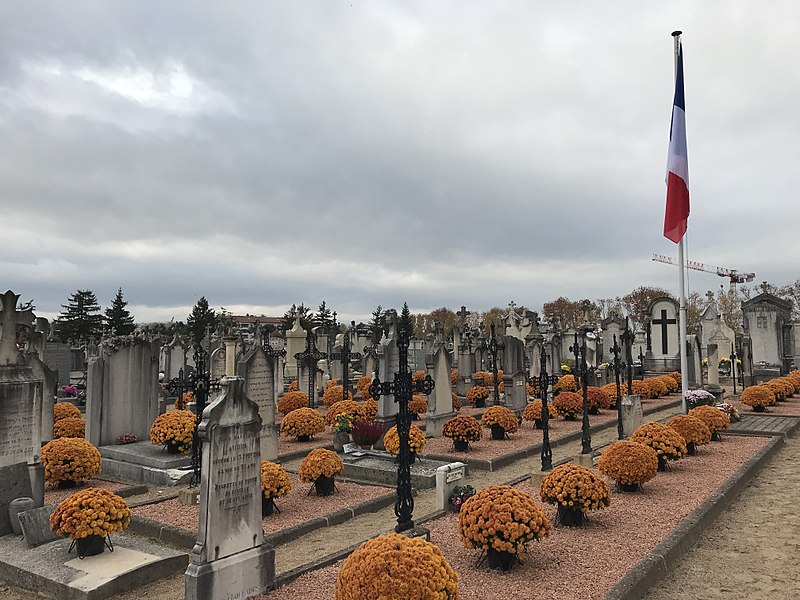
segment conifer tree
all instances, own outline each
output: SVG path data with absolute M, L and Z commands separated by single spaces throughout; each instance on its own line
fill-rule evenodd
M 398 334 L 402 331 L 406 332 L 409 339 L 411 339 L 414 335 L 414 321 L 411 315 L 407 302 L 405 301 L 398 320 Z
M 65 343 L 71 341 L 79 342 L 86 341 L 92 337 L 96 337 L 101 334 L 103 319 L 95 294 L 89 290 L 78 290 L 70 296 L 66 305 L 61 305 L 65 310 L 61 312 L 56 322 L 58 339 Z
M 195 345 L 200 345 L 206 335 L 208 329 L 214 329 L 217 324 L 217 317 L 214 310 L 209 307 L 208 302 L 205 297 L 201 297 L 193 308 L 191 313 L 187 319 L 187 325 L 189 329 L 192 340 Z
M 135 328 L 134 318 L 126 307 L 128 302 L 123 299 L 122 288 L 119 288 L 114 298 L 110 307 L 106 309 L 104 319 L 107 330 L 114 335 L 121 336 L 132 334 Z

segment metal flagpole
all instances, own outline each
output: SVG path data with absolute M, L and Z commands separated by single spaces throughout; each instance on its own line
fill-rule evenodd
M 685 275 L 686 267 L 684 242 L 685 238 L 685 234 L 681 238 L 678 247 L 679 283 L 679 324 L 680 346 L 681 392 L 682 390 L 682 409 L 684 413 L 688 413 L 688 407 L 686 397 L 686 393 L 688 390 L 688 371 L 686 351 L 687 344 Z M 678 57 L 680 42 L 681 31 L 673 31 L 672 35 L 674 42 L 674 65 L 675 77 L 677 80 Z

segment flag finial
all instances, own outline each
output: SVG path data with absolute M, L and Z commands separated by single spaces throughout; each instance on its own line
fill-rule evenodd
M 682 35 L 682 31 L 678 30 L 674 31 L 673 31 L 671 35 L 674 37 L 678 37 L 678 36 Z

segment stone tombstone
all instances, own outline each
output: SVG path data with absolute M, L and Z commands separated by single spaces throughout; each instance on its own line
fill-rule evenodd
M 717 306 L 717 304 L 713 297 L 713 293 L 709 292 L 708 304 L 707 305 L 701 314 L 700 323 L 700 329 L 701 331 L 700 340 L 702 348 L 705 348 L 710 342 L 711 332 L 716 328 L 718 320 L 720 316 Z
M 132 433 L 141 440 L 148 439 L 151 425 L 158 415 L 159 386 L 158 381 L 158 358 L 161 344 L 156 340 L 151 341 L 130 336 L 125 338 L 116 338 L 114 342 L 102 344 L 99 356 L 92 358 L 89 364 L 87 383 L 86 424 L 86 438 L 95 446 L 114 445 L 121 434 Z
M 633 433 L 643 422 L 643 413 L 640 396 L 636 395 L 623 395 L 621 399 L 621 404 L 623 427 L 623 436 L 630 437 Z
M 224 346 L 220 346 L 211 352 L 209 362 L 209 370 L 211 379 L 216 379 L 224 377 L 226 374 L 226 350 Z
M 718 366 L 720 358 L 718 346 L 714 343 L 710 343 L 707 347 L 708 365 L 708 387 L 719 387 L 719 375 Z
M 679 305 L 675 300 L 669 297 L 658 297 L 651 302 L 648 312 L 650 317 L 653 359 L 668 359 L 679 357 L 679 332 L 678 317 Z
M 459 395 L 465 395 L 473 385 L 472 378 L 472 374 L 476 372 L 476 362 L 475 355 L 468 346 L 462 344 L 459 349 L 458 358 L 458 369 L 459 373 L 457 389 Z
M 436 486 L 436 510 L 447 510 L 450 495 L 456 487 L 465 485 L 466 481 L 466 464 L 459 462 L 455 462 L 438 467 L 435 474 Z
M 50 529 L 50 517 L 57 507 L 56 503 L 45 506 L 23 511 L 18 514 L 18 517 L 23 536 L 28 546 L 34 547 L 57 540 L 59 537 L 56 533 Z
M 34 378 L 43 382 L 42 395 L 41 418 L 41 442 L 44 443 L 52 440 L 53 436 L 54 414 L 53 408 L 57 391 L 57 373 L 48 367 L 40 358 L 37 354 L 31 353 L 26 356 L 26 362 L 31 369 Z
M 505 367 L 503 377 L 504 387 L 505 405 L 520 416 L 527 403 L 526 382 L 527 377 L 524 370 L 525 347 L 523 341 L 515 337 L 505 335 L 503 350 L 503 363 Z
M 379 347 L 378 376 L 381 382 L 386 382 L 393 381 L 396 373 L 399 372 L 399 350 L 396 343 L 394 320 L 390 318 L 390 333 L 382 339 Z M 385 424 L 394 423 L 396 415 L 398 411 L 398 406 L 392 395 L 382 395 L 377 399 L 378 403 L 378 411 L 377 422 Z M 387 316 L 390 312 L 392 317 L 396 317 L 395 311 L 387 311 Z
M 217 399 L 205 409 L 198 430 L 203 446 L 198 536 L 185 577 L 185 600 L 242 600 L 266 592 L 274 580 L 274 549 L 263 541 L 261 508 L 260 441 L 262 426 L 258 405 L 244 394 L 244 380 L 240 377 L 224 377 L 221 382 L 222 390 Z
M 615 334 L 618 341 L 620 340 L 625 330 L 625 319 L 615 314 L 612 314 L 600 321 L 602 345 L 605 350 L 607 355 L 613 346 L 613 341 Z
M 793 324 L 791 316 L 793 303 L 768 293 L 763 293 L 742 303 L 744 333 L 749 335 L 751 339 L 753 360 L 754 364 L 761 362 L 779 366 L 784 373 L 788 371 L 794 358 L 794 339 Z
M 285 366 L 286 376 L 290 378 L 294 378 L 298 377 L 298 366 L 294 355 L 301 352 L 305 349 L 307 333 L 302 327 L 300 323 L 300 316 L 297 312 L 292 328 L 285 333 L 286 340 L 286 361 Z
M 170 380 L 178 377 L 182 368 L 186 374 L 187 366 L 187 357 L 188 349 L 181 340 L 175 338 L 166 348 L 166 361 L 165 370 L 166 380 Z
M 261 347 L 256 346 L 238 362 L 237 374 L 245 380 L 245 395 L 258 405 L 262 426 L 260 437 L 260 449 L 262 460 L 277 461 L 278 457 L 278 429 L 275 423 L 275 372 L 274 357 L 266 354 Z
M 31 481 L 28 475 L 29 471 L 27 463 L 23 462 L 9 464 L 3 464 L 0 468 L 0 537 L 12 533 L 12 525 L 9 514 L 9 507 L 11 502 L 19 498 L 32 497 L 32 492 Z
M 331 380 L 339 380 L 340 385 L 342 382 L 342 377 L 343 373 L 342 364 L 340 360 L 330 360 L 330 368 L 329 372 Z M 333 353 L 341 353 L 343 348 L 341 344 L 333 345 Z
M 0 480 L 8 475 L 3 473 L 4 468 L 21 463 L 26 463 L 29 477 L 28 487 L 37 506 L 43 506 L 44 490 L 43 470 L 40 459 L 42 427 L 43 380 L 35 377 L 33 368 L 27 364 L 26 358 L 20 350 L 18 344 L 26 344 L 31 332 L 31 326 L 35 318 L 31 310 L 17 310 L 18 295 L 9 290 L 0 296 Z
M 70 385 L 70 374 L 72 363 L 72 354 L 69 345 L 54 341 L 47 341 L 45 348 L 44 363 L 51 369 L 57 373 L 57 386 L 60 387 Z
M 434 389 L 428 400 L 428 412 L 426 416 L 426 437 L 442 437 L 442 428 L 445 422 L 457 414 L 453 411 L 450 374 L 451 370 L 451 362 L 449 354 L 444 344 L 438 344 L 431 355 L 433 370 Z
M 703 384 L 702 379 L 701 350 L 700 341 L 696 335 L 692 334 L 687 334 L 687 361 L 688 375 L 687 384 L 690 389 L 696 389 L 701 388 Z

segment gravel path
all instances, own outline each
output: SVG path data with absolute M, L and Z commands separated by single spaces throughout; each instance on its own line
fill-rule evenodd
M 682 600 L 687 597 L 687 589 L 695 600 L 716 600 L 736 598 L 769 598 L 773 600 L 795 600 L 800 597 L 800 580 L 797 576 L 797 561 L 800 554 L 800 515 L 797 510 L 797 493 L 800 488 L 800 438 L 786 438 L 786 444 L 760 472 L 732 506 L 720 516 L 699 542 L 647 596 L 645 600 Z

